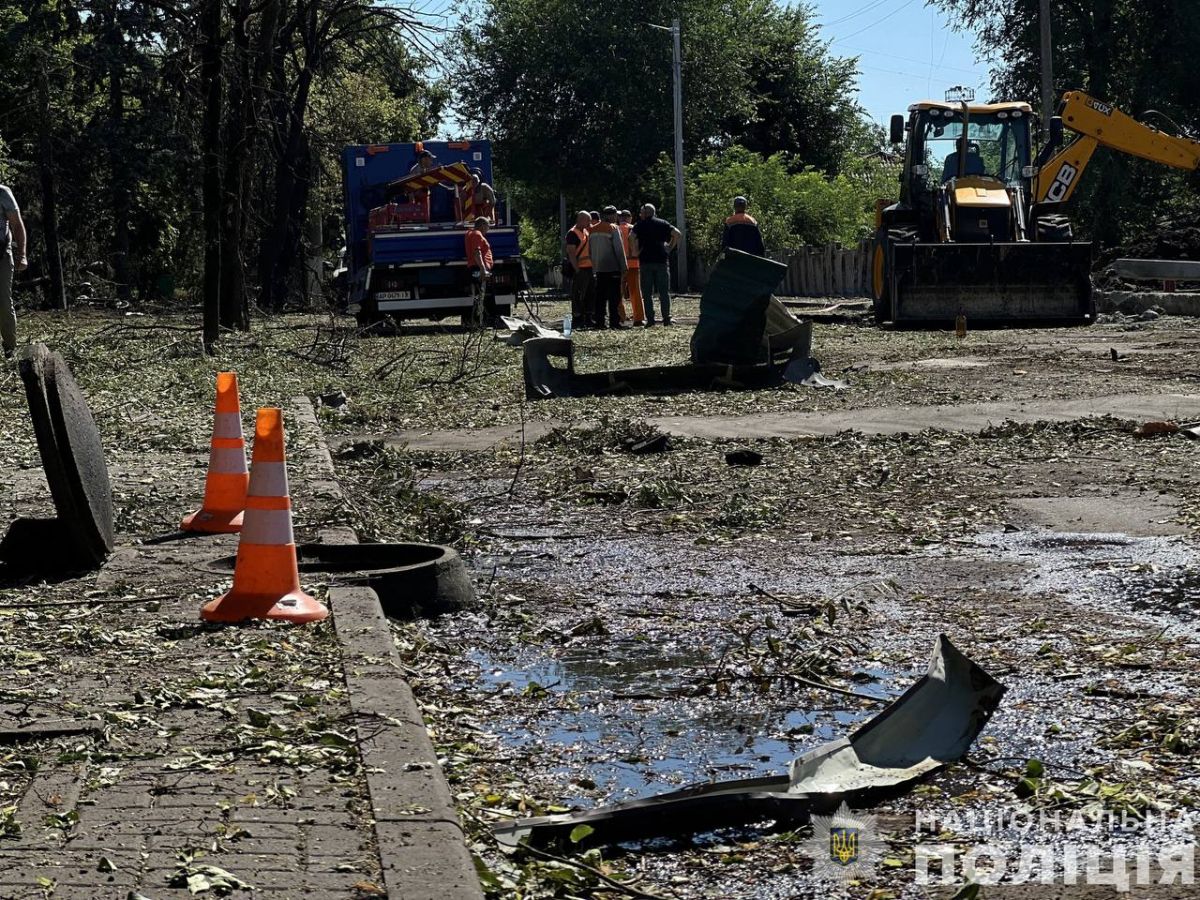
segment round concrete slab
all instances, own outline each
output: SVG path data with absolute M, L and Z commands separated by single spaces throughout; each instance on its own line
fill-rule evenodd
M 19 364 L 19 372 L 24 384 L 32 421 L 44 471 L 58 515 L 65 520 L 74 516 L 73 500 L 66 479 L 57 436 L 51 418 L 47 395 L 47 373 L 50 363 L 50 352 L 45 345 L 40 343 L 24 348 Z
M 81 547 L 96 565 L 100 565 L 112 550 L 114 542 L 114 526 L 111 487 L 99 432 L 86 400 L 61 355 L 53 353 L 46 368 L 46 397 L 73 512 L 69 519 L 60 506 L 60 515 L 78 535 Z

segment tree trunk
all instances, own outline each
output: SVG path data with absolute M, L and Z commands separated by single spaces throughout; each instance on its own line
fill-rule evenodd
M 54 150 L 51 129 L 51 113 L 47 72 L 43 61 L 37 72 L 36 81 L 39 112 L 39 152 L 38 167 L 41 190 L 42 212 L 42 229 L 45 249 L 46 299 L 49 308 L 63 310 L 67 309 L 67 304 L 59 238 L 55 173 Z
M 220 323 L 223 327 L 245 331 L 249 329 L 249 312 L 246 291 L 243 251 L 245 232 L 246 179 L 249 156 L 248 143 L 253 111 L 249 103 L 250 77 L 249 41 L 247 23 L 250 13 L 248 0 L 237 0 L 233 14 L 232 30 L 234 51 L 234 74 L 230 87 L 225 143 L 226 155 L 222 196 L 221 259 L 221 298 Z
M 221 98 L 221 20 L 222 0 L 203 0 L 200 13 L 201 56 L 200 63 L 200 77 L 203 96 L 202 139 L 202 198 L 204 242 L 203 302 L 203 339 L 206 351 L 211 354 L 219 337 L 221 306 Z
M 295 259 L 294 248 L 299 245 L 295 237 L 299 234 L 295 192 L 303 187 L 306 180 L 307 157 L 303 132 L 305 113 L 313 75 L 312 69 L 306 65 L 299 73 L 295 95 L 287 117 L 286 134 L 277 164 L 272 213 L 261 247 L 259 273 L 261 284 L 260 295 L 264 306 L 271 309 L 280 309 L 286 297 Z

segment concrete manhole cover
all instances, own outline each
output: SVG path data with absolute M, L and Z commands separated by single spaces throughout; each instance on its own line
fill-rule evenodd
M 75 513 L 72 521 L 83 545 L 87 548 L 96 564 L 100 564 L 113 549 L 114 531 L 111 487 L 99 432 L 87 402 L 65 361 L 56 353 L 50 356 L 51 364 L 47 373 L 47 399 L 68 489 L 73 501 Z
M 25 349 L 19 366 L 41 459 L 57 515 L 55 519 L 17 519 L 0 544 L 0 560 L 20 570 L 62 573 L 76 569 L 98 567 L 112 550 L 114 535 L 111 489 L 99 433 L 85 399 L 64 360 L 40 343 Z

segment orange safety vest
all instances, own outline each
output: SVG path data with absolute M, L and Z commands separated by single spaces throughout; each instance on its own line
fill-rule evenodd
M 725 225 L 745 224 L 758 226 L 758 223 L 754 218 L 744 213 L 736 213 L 729 216 L 725 221 Z
M 578 254 L 573 264 L 576 269 L 588 269 L 592 268 L 588 243 L 590 233 L 588 229 L 581 229 L 577 226 L 570 228 L 570 232 L 576 234 L 580 239 Z
M 640 262 L 638 258 L 632 255 L 630 236 L 633 228 L 633 223 L 621 223 L 619 226 L 621 232 L 628 269 L 640 269 Z

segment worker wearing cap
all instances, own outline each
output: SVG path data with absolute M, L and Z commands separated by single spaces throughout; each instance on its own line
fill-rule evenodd
M 594 280 L 589 245 L 591 217 L 588 211 L 582 210 L 577 213 L 575 226 L 571 228 L 566 237 L 566 249 L 567 259 L 572 269 L 571 302 L 574 328 L 583 329 L 589 327 L 594 303 Z
M 431 152 L 421 147 L 416 152 L 416 159 L 412 167 L 410 168 L 409 175 L 429 172 L 436 167 L 436 159 Z
M 436 159 L 431 152 L 418 145 L 414 165 L 410 168 L 409 175 L 424 174 L 437 168 Z M 423 204 L 425 209 L 425 221 L 430 221 L 430 190 L 426 187 L 415 189 L 411 194 L 412 202 Z
M 627 265 L 622 234 L 617 223 L 617 208 L 609 204 L 602 209 L 602 221 L 591 229 L 589 237 L 589 251 L 595 279 L 595 300 L 593 324 L 596 329 L 604 329 L 606 313 L 609 328 L 621 328 L 619 309 L 621 285 L 626 275 Z
M 632 230 L 632 213 L 628 210 L 621 210 L 618 216 L 619 226 L 627 259 L 627 269 L 624 281 L 624 293 L 630 301 L 633 324 L 639 326 L 645 325 L 645 314 L 640 285 L 640 261 L 633 251 L 632 244 L 630 237 Z M 624 308 L 622 303 L 622 313 Z
M 760 228 L 756 220 L 747 213 L 748 202 L 744 196 L 738 196 L 733 199 L 734 213 L 725 220 L 721 244 L 722 250 L 731 248 L 757 256 L 765 256 L 765 248 Z

